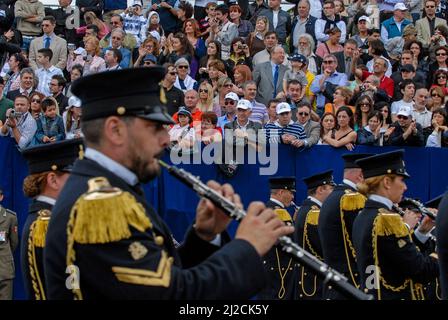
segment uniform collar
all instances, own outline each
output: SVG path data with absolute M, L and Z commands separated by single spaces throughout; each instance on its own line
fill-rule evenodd
M 347 185 L 351 187 L 355 190 L 357 191 L 358 189 L 356 184 L 350 180 L 346 179 L 342 179 L 344 180 L 342 182 Z
M 322 202 L 315 198 L 316 197 L 308 196 L 307 199 L 308 199 L 315 203 L 320 207 L 322 207 Z
M 385 197 L 375 194 L 369 195 L 369 199 L 383 204 L 390 210 L 392 210 L 393 204 L 393 202 L 389 199 Z
M 40 195 L 36 197 L 36 200 L 42 202 L 46 203 L 52 206 L 54 206 L 56 202 L 56 199 L 54 199 L 50 197 L 42 195 Z
M 86 148 L 85 154 L 86 158 L 92 160 L 108 170 L 112 172 L 122 179 L 127 183 L 132 186 L 133 186 L 139 183 L 137 176 L 130 170 L 114 160 L 105 155 L 99 151 L 91 148 Z
M 281 208 L 285 208 L 285 205 L 278 200 L 273 198 L 269 198 L 271 199 L 269 200 L 279 205 Z

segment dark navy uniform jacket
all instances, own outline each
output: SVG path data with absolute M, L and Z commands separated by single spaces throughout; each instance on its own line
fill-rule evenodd
M 29 243 L 30 227 L 38 217 L 38 212 L 41 210 L 52 210 L 53 206 L 46 202 L 36 200 L 32 200 L 29 207 L 29 213 L 25 222 L 21 240 L 21 266 L 25 289 L 28 299 L 35 300 L 41 300 L 46 297 L 45 292 L 44 261 L 43 263 L 43 248 L 37 247 L 34 246 L 35 260 L 35 269 L 32 276 L 29 262 L 30 257 L 29 246 L 28 248 Z
M 442 297 L 444 300 L 448 299 L 448 191 L 444 196 L 439 206 L 438 211 L 436 222 L 437 242 L 437 250 L 439 259 L 440 269 L 440 277 L 442 289 Z
M 83 159 L 76 162 L 69 178 L 63 189 L 53 210 L 47 234 L 47 240 L 44 255 L 48 299 L 73 299 L 74 295 L 71 289 L 78 289 L 76 279 L 79 274 L 79 288 L 83 299 L 247 299 L 254 295 L 266 285 L 266 276 L 261 259 L 252 245 L 243 240 L 233 240 L 216 252 L 216 246 L 202 240 L 193 232 L 189 232 L 182 247 L 178 249 L 174 247 L 170 231 L 159 215 L 147 204 L 143 193 L 137 188 L 133 188 L 122 179 L 90 159 Z M 79 197 L 86 192 L 88 179 L 101 176 L 107 178 L 111 185 L 129 193 L 143 206 L 152 224 L 151 230 L 146 229 L 142 232 L 132 227 L 130 238 L 102 244 L 74 244 L 75 261 L 70 270 L 80 270 L 70 273 L 73 277 L 68 281 L 70 289 L 66 287 L 67 275 L 66 271 L 67 243 L 67 226 L 71 209 Z M 137 249 L 137 256 L 130 255 L 131 248 Z
M 324 262 L 334 269 L 345 275 L 351 284 L 355 284 L 350 274 L 351 272 L 357 285 L 359 282 L 359 277 L 356 262 L 349 244 L 344 238 L 342 226 L 342 218 L 344 222 L 345 229 L 350 240 L 352 243 L 352 229 L 353 223 L 359 211 L 344 212 L 343 218 L 341 216 L 340 202 L 347 189 L 351 192 L 356 192 L 356 190 L 347 184 L 340 184 L 335 187 L 333 191 L 324 202 L 320 211 L 318 223 L 318 231 L 323 254 Z M 325 293 L 326 299 L 345 299 L 345 296 L 332 289 Z M 350 269 L 348 263 L 350 261 Z
M 320 209 L 320 205 L 308 198 L 303 201 L 303 202 L 299 209 L 295 223 L 294 240 L 297 243 L 307 251 L 315 256 L 322 261 L 322 250 L 318 233 L 318 228 L 317 224 L 318 220 L 318 212 Z M 298 288 L 296 298 L 300 300 L 322 300 L 322 282 L 317 276 L 308 269 L 302 266 L 298 271 L 298 279 L 297 284 Z M 306 227 L 306 235 L 305 232 L 305 225 Z M 315 217 L 311 217 L 312 214 Z
M 274 246 L 263 258 L 263 262 L 269 278 L 267 286 L 257 295 L 257 299 L 264 300 L 293 300 L 295 289 L 295 276 L 297 265 L 295 261 L 291 257 L 291 256 L 285 253 L 280 246 Z M 266 208 L 279 209 L 285 209 L 275 202 L 270 200 L 266 204 Z
M 434 257 L 423 255 L 412 240 L 409 231 L 399 215 L 390 211 L 384 203 L 368 199 L 363 210 L 359 214 L 354 222 L 352 234 L 357 256 L 357 262 L 361 280 L 361 289 L 366 291 L 377 299 L 385 300 L 398 299 L 422 299 L 423 288 L 420 284 L 429 282 L 439 275 L 438 261 Z M 374 286 L 374 267 L 375 263 L 374 244 L 372 233 L 375 223 L 376 247 L 376 256 L 380 272 L 379 286 Z

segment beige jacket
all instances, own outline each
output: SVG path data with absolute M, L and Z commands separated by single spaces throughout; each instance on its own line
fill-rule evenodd
M 41 27 L 41 23 L 45 15 L 44 6 L 42 3 L 37 0 L 18 0 L 15 4 L 15 15 L 17 18 L 17 29 L 22 32 L 23 36 L 39 36 L 42 32 Z M 38 22 L 30 22 L 24 20 L 33 16 L 38 16 Z

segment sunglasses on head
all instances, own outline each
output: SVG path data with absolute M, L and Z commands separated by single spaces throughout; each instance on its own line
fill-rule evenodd
M 402 115 L 398 115 L 397 117 L 398 119 L 407 120 L 409 117 Z
M 225 101 L 225 105 L 235 105 L 235 101 L 231 100 L 227 100 L 229 101 Z

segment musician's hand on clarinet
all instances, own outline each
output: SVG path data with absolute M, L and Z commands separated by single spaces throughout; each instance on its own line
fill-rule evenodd
M 413 230 L 419 221 L 421 217 L 421 214 L 408 209 L 406 209 L 405 211 L 404 209 L 404 214 L 402 218 L 405 224 L 406 224 L 409 226 L 410 230 Z
M 211 241 L 219 234 L 226 230 L 228 225 L 232 219 L 215 206 L 210 200 L 204 198 L 199 201 L 196 213 L 196 218 L 195 229 L 198 236 L 205 241 Z M 214 181 L 208 181 L 207 186 L 218 192 L 236 205 L 237 207 L 242 208 L 242 204 L 239 195 L 235 193 L 232 186 L 228 184 L 221 185 Z
M 432 230 L 435 226 L 435 220 L 434 220 L 429 217 L 425 215 L 424 216 L 422 220 L 418 229 L 421 233 L 426 234 Z M 426 209 L 430 211 L 435 215 L 437 215 L 437 209 L 429 208 Z
M 277 241 L 279 237 L 292 233 L 294 231 L 294 227 L 285 225 L 277 216 L 272 209 L 267 209 L 263 203 L 259 202 L 252 202 L 249 206 L 246 217 L 242 220 L 237 230 L 235 238 L 245 240 L 252 244 L 260 256 L 265 255 Z

